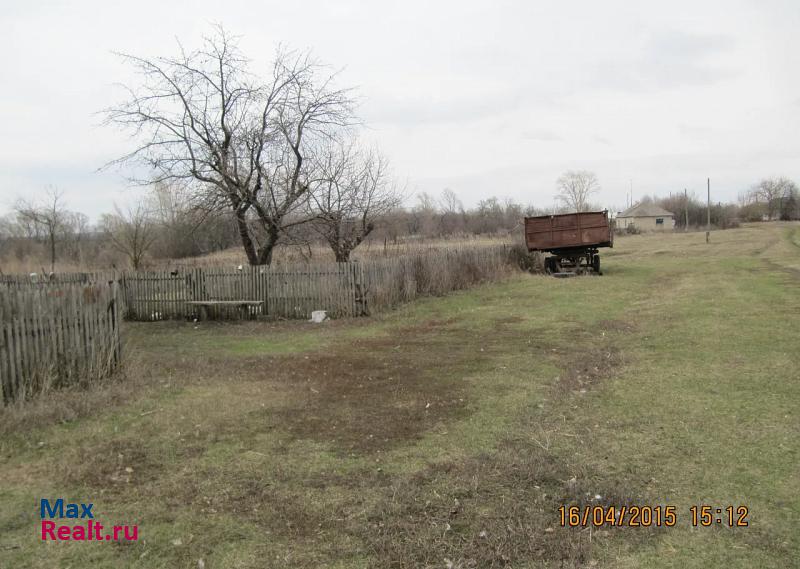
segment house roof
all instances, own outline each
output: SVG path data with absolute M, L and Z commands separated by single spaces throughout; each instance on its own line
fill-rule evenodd
M 618 214 L 617 218 L 622 217 L 674 217 L 674 214 L 652 203 L 640 203 Z

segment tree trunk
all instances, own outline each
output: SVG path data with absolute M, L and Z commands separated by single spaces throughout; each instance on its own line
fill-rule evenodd
M 55 272 L 54 271 L 54 266 L 56 258 L 56 246 L 55 233 L 51 231 L 50 236 L 50 247 L 51 273 Z
M 268 230 L 266 242 L 259 249 L 257 257 L 257 263 L 252 263 L 250 264 L 265 265 L 271 265 L 273 257 L 273 251 L 279 240 L 279 231 L 277 227 L 271 226 Z
M 350 249 L 342 248 L 334 248 L 335 258 L 336 262 L 349 262 L 349 258 L 351 251 Z
M 264 264 L 258 262 L 258 255 L 255 246 L 249 233 L 249 229 L 247 225 L 247 222 L 243 215 L 237 215 L 236 217 L 237 227 L 242 243 L 250 265 L 255 265 Z
M 258 263 L 256 264 L 263 265 L 271 265 L 273 257 L 274 244 L 267 244 L 261 248 L 259 252 Z

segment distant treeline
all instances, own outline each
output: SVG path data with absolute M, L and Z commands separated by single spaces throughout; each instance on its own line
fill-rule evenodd
M 162 185 L 153 188 L 148 197 L 135 207 L 106 214 L 94 225 L 86 215 L 71 211 L 64 206 L 60 194 L 52 193 L 38 210 L 29 204 L 0 219 L 0 270 L 13 273 L 16 269 L 49 271 L 56 267 L 126 267 L 208 254 L 242 246 L 236 221 L 227 210 L 215 212 L 195 207 L 178 192 Z M 371 221 L 373 226 L 365 242 L 392 243 L 414 239 L 449 237 L 463 235 L 512 236 L 521 231 L 522 217 L 567 212 L 567 206 L 542 208 L 496 197 L 485 198 L 473 207 L 465 207 L 454 191 L 446 189 L 438 197 L 425 193 L 418 194 L 412 207 L 396 207 Z M 778 178 L 762 181 L 751 190 L 740 195 L 737 203 L 711 203 L 711 224 L 718 228 L 736 227 L 740 222 L 800 219 L 800 202 L 796 185 L 789 180 Z M 675 214 L 676 228 L 684 229 L 688 217 L 688 227 L 703 227 L 706 223 L 706 201 L 696 195 L 679 192 L 664 196 L 647 196 L 641 201 L 654 203 Z M 284 230 L 282 246 L 302 248 L 325 243 L 313 218 Z M 589 204 L 586 209 L 604 209 L 598 204 Z
M 737 226 L 741 222 L 750 222 L 780 220 L 800 220 L 800 198 L 796 184 L 787 178 L 771 178 L 763 180 L 749 190 L 739 193 L 737 203 L 712 202 L 710 208 L 710 219 L 712 226 L 723 229 Z M 677 228 L 686 228 L 688 214 L 688 227 L 704 227 L 707 222 L 707 201 L 702 197 L 698 198 L 694 193 L 685 194 L 679 191 L 663 197 L 647 196 L 641 201 L 650 201 L 674 214 Z

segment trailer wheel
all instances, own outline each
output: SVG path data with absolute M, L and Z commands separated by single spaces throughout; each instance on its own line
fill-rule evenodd
M 556 271 L 555 270 L 554 265 L 555 258 L 553 257 L 546 257 L 545 260 L 545 271 L 547 274 L 551 274 Z
M 599 254 L 594 254 L 592 257 L 592 267 L 595 273 L 600 274 L 600 259 Z

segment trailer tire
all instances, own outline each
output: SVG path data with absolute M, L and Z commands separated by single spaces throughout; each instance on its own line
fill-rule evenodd
M 600 274 L 601 274 L 600 267 L 600 258 L 599 254 L 594 254 L 592 257 L 592 267 L 595 273 Z

